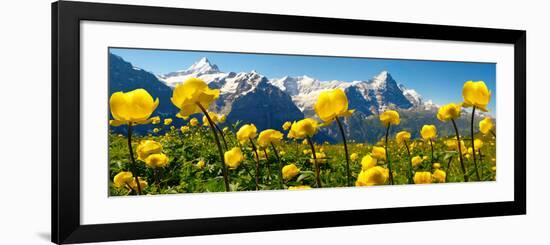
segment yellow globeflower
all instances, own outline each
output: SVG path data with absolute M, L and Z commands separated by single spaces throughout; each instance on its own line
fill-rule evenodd
M 159 128 L 154 128 L 153 131 L 154 133 L 158 133 L 159 132 Z
M 337 117 L 341 117 L 350 116 L 353 112 L 353 110 L 348 110 L 348 100 L 345 93 L 342 89 L 337 88 L 332 90 L 322 91 L 319 96 L 314 106 L 314 110 L 321 120 L 328 123 L 333 121 Z
M 159 124 L 160 122 L 160 117 L 156 116 L 157 117 L 152 117 L 151 119 L 151 123 L 154 124 Z
M 356 186 L 363 186 L 382 185 L 386 183 L 389 177 L 389 170 L 380 166 L 376 166 L 366 170 L 362 170 L 358 176 L 356 183 Z
M 432 167 L 435 169 L 440 169 L 441 168 L 441 164 L 439 163 L 433 163 Z
M 479 122 L 479 126 L 480 130 L 483 134 L 488 134 L 492 129 L 494 126 L 492 121 L 491 118 L 487 117 L 484 118 L 484 119 Z
M 447 146 L 448 150 L 458 151 L 458 147 L 457 140 L 455 139 L 450 139 L 445 141 L 445 145 Z M 463 140 L 460 140 L 461 149 L 466 149 L 466 148 L 465 144 Z
M 115 187 L 124 187 L 128 184 L 129 186 L 133 180 L 133 176 L 131 172 L 129 171 L 122 171 L 115 175 L 115 176 L 113 180 L 113 183 Z
M 474 148 L 476 151 L 483 147 L 483 143 L 484 144 L 482 140 L 480 139 L 475 139 L 474 142 Z
M 182 126 L 181 128 L 180 126 L 180 131 L 183 133 L 185 133 L 189 131 L 190 130 L 189 126 Z
M 240 149 L 241 148 L 235 147 L 230 150 L 225 152 L 224 157 L 225 163 L 229 168 L 230 169 L 236 169 L 240 164 L 243 161 L 244 157 Z
M 424 140 L 428 140 L 435 139 L 437 135 L 437 130 L 435 125 L 424 125 L 421 130 L 421 135 Z
M 168 157 L 164 154 L 163 153 L 159 153 L 157 154 L 152 154 L 148 156 L 145 160 L 146 165 L 149 167 L 154 168 L 163 167 L 167 166 L 169 161 Z
M 425 184 L 432 183 L 432 174 L 429 172 L 416 172 L 413 178 L 415 184 Z
M 138 146 L 137 145 L 136 151 L 139 160 L 144 161 L 150 155 L 154 154 L 158 154 L 162 152 L 162 146 L 160 143 L 153 140 L 142 140 Z
M 305 149 L 307 150 L 303 150 L 303 154 L 306 155 L 311 154 L 311 149 Z
M 283 130 L 288 131 L 290 128 L 292 124 L 290 121 L 286 121 L 282 126 Z
M 205 165 L 205 161 L 203 160 L 199 160 L 196 165 L 197 168 L 202 169 L 203 169 Z
M 147 181 L 141 179 L 141 177 L 138 177 L 139 182 L 140 186 L 141 191 L 142 190 L 146 187 L 148 186 L 148 185 Z M 138 190 L 136 180 L 135 182 L 135 177 L 132 182 L 129 184 L 131 188 L 135 191 L 137 191 Z
M 288 187 L 288 190 L 299 190 L 312 189 L 311 186 L 305 185 L 301 185 L 297 186 L 292 186 Z
M 446 178 L 446 172 L 442 170 L 438 169 L 436 169 L 432 175 L 433 179 L 435 182 L 444 183 Z
M 151 122 L 149 118 L 159 104 L 159 99 L 153 100 L 152 96 L 144 89 L 137 89 L 126 93 L 122 92 L 116 92 L 111 95 L 109 103 L 111 113 L 114 119 L 112 125 L 119 125 L 131 123 L 134 124 L 145 124 Z
M 353 153 L 350 155 L 350 159 L 353 161 L 356 161 L 358 159 L 359 155 L 357 153 Z
M 411 134 L 409 132 L 405 131 L 401 131 L 396 134 L 396 142 L 399 144 L 401 144 L 411 139 Z
M 487 110 L 487 106 L 490 100 L 491 94 L 486 85 L 483 81 L 476 81 L 478 82 L 471 81 L 467 81 L 463 86 L 462 95 L 464 100 L 463 105 L 465 107 L 470 107 L 474 106 L 479 109 L 486 112 Z
M 455 119 L 460 117 L 461 110 L 461 106 L 458 104 L 452 103 L 448 104 L 440 107 L 437 114 L 437 118 L 441 121 L 446 122 L 452 119 Z
M 377 163 L 377 159 L 372 157 L 371 155 L 366 155 L 362 158 L 361 163 L 363 172 L 364 171 L 370 168 L 375 167 Z
M 245 124 L 237 131 L 236 136 L 239 141 L 243 144 L 248 141 L 255 138 L 257 135 L 257 129 L 255 125 L 253 124 Z
M 381 147 L 373 146 L 371 153 L 374 158 L 382 160 L 386 160 L 386 152 L 384 147 Z
M 315 160 L 316 159 L 316 163 L 319 164 L 323 164 L 327 162 L 326 154 L 321 152 L 316 152 L 315 155 L 316 158 L 315 159 L 313 158 L 313 154 L 311 154 L 311 156 L 310 163 L 314 164 L 315 163 L 314 159 Z
M 318 129 L 318 124 L 316 123 L 318 122 L 313 119 L 309 118 L 306 118 L 292 124 L 289 134 L 289 138 L 291 138 L 302 139 L 307 137 L 311 137 L 316 133 Z
M 189 122 L 190 125 L 193 126 L 197 126 L 199 122 L 197 118 L 192 118 Z
M 286 180 L 292 179 L 300 173 L 300 169 L 294 164 L 290 164 L 283 167 L 282 170 L 283 179 Z
M 190 78 L 185 81 L 174 88 L 173 93 L 171 100 L 174 105 L 180 109 L 179 115 L 182 117 L 186 117 L 196 113 L 202 112 L 198 105 L 201 105 L 206 111 L 211 103 L 216 100 L 219 96 L 220 91 L 216 89 L 210 89 L 206 83 L 202 80 L 197 78 Z
M 167 118 L 165 119 L 164 120 L 164 125 L 166 125 L 167 126 L 171 124 L 173 120 L 171 119 L 173 118 Z
M 222 114 L 218 115 L 218 122 L 220 123 L 224 123 L 226 120 L 226 115 Z
M 213 123 L 217 123 L 220 122 L 218 114 L 214 113 L 215 112 L 208 111 L 208 114 L 210 118 L 213 122 Z M 210 126 L 208 119 L 206 116 L 203 116 L 202 120 L 203 122 L 203 126 Z
M 259 133 L 258 139 L 258 143 L 261 147 L 266 148 L 270 146 L 271 144 L 278 145 L 281 141 L 283 137 L 282 133 L 276 130 L 272 129 L 267 129 Z
M 398 112 L 394 110 L 386 110 L 388 111 L 384 111 L 379 117 L 382 124 L 386 126 L 391 125 L 398 125 L 400 122 L 400 117 Z
M 419 156 L 415 156 L 411 158 L 411 160 L 413 167 L 416 167 L 417 166 L 423 162 L 422 158 Z

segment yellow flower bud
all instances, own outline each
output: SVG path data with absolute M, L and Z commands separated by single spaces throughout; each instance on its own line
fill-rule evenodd
M 401 131 L 396 134 L 396 141 L 398 144 L 402 144 L 405 143 L 410 140 L 411 136 L 411 134 L 409 132 L 405 131 Z
M 433 163 L 432 167 L 435 169 L 440 169 L 441 167 L 440 163 Z
M 283 130 L 288 131 L 290 128 L 292 124 L 290 121 L 286 121 L 282 126 Z
M 462 93 L 464 101 L 463 104 L 464 107 L 470 107 L 474 106 L 485 112 L 489 110 L 486 108 L 490 100 L 491 94 L 486 85 L 483 81 L 476 81 L 478 82 L 471 81 L 467 81 L 463 87 Z
M 199 160 L 196 165 L 197 168 L 202 169 L 203 169 L 205 165 L 205 161 L 203 160 Z
M 141 179 L 141 177 L 138 177 L 138 180 L 140 185 L 140 189 L 142 190 L 148 186 L 148 185 L 147 181 Z M 136 180 L 135 182 L 135 178 L 133 178 L 131 183 L 129 184 L 131 188 L 135 191 L 137 191 L 138 190 Z
M 433 179 L 435 182 L 444 183 L 446 178 L 446 172 L 442 170 L 438 169 L 436 169 L 432 175 Z
M 419 156 L 414 156 L 413 158 L 412 156 L 411 162 L 414 168 L 415 167 L 419 165 L 423 162 L 422 158 Z
M 400 123 L 400 119 L 399 114 L 397 111 L 393 110 L 388 110 L 379 115 L 381 116 L 379 117 L 381 122 L 384 126 L 393 125 L 397 125 Z
M 374 158 L 381 160 L 386 160 L 386 152 L 384 147 L 381 147 L 373 146 L 371 153 Z
M 122 92 L 116 92 L 111 95 L 109 103 L 111 113 L 114 119 L 111 125 L 113 126 L 131 123 L 138 124 L 143 124 L 151 122 L 151 120 L 147 120 L 157 107 L 159 103 L 159 99 L 153 100 L 152 96 L 144 89 L 137 89 L 126 93 Z
M 153 168 L 164 167 L 167 165 L 168 165 L 169 160 L 167 156 L 166 155 L 162 153 L 157 153 L 159 154 L 152 154 L 148 156 L 145 160 L 146 165 L 149 167 Z
M 479 122 L 479 126 L 480 130 L 483 134 L 487 134 L 492 130 L 494 126 L 492 121 L 491 118 L 487 117 L 484 118 L 484 119 Z
M 257 135 L 257 129 L 255 125 L 253 124 L 245 124 L 237 131 L 236 136 L 239 141 L 243 144 L 250 140 L 255 138 Z
M 435 125 L 424 125 L 421 130 L 421 135 L 424 140 L 428 140 L 435 139 L 437 135 L 437 130 Z
M 244 159 L 244 157 L 240 149 L 241 148 L 235 147 L 230 150 L 225 152 L 224 157 L 225 163 L 229 168 L 230 169 L 236 169 Z
M 427 184 L 432 183 L 432 174 L 429 172 L 416 172 L 413 178 L 415 184 Z
M 120 188 L 120 187 L 124 187 L 128 184 L 129 185 L 133 180 L 133 176 L 131 172 L 127 171 L 124 171 L 120 172 L 114 177 L 113 182 L 114 186 Z
M 193 126 L 197 126 L 199 122 L 197 118 L 192 118 L 189 122 L 190 125 Z
M 292 124 L 288 137 L 291 138 L 302 139 L 307 137 L 311 137 L 316 133 L 318 129 L 318 125 L 316 121 L 310 118 L 306 118 Z
M 258 143 L 261 147 L 266 148 L 270 146 L 271 144 L 278 145 L 281 141 L 283 137 L 282 133 L 276 130 L 270 129 L 268 129 L 261 132 L 258 137 Z
M 150 155 L 154 154 L 158 154 L 162 152 L 162 145 L 159 143 L 153 140 L 142 140 L 136 149 L 136 152 L 138 156 L 138 160 L 145 161 L 146 158 Z
M 190 130 L 189 126 L 182 126 L 181 128 L 180 126 L 180 131 L 183 133 L 185 133 L 189 131 Z
M 353 110 L 348 110 L 348 100 L 345 93 L 342 89 L 337 88 L 332 90 L 322 91 L 319 96 L 314 106 L 314 110 L 321 120 L 328 123 L 332 122 L 337 117 L 341 117 L 350 116 L 353 112 Z
M 168 126 L 169 125 L 172 123 L 172 119 L 171 118 L 168 118 L 164 119 L 164 125 Z
M 310 163 L 315 164 L 313 163 L 322 164 L 323 164 L 327 162 L 327 159 L 325 154 L 321 152 L 316 152 L 315 155 L 316 158 L 315 158 L 314 160 L 313 155 L 312 153 L 311 156 Z M 316 161 L 315 163 L 315 159 L 316 159 Z
M 461 106 L 458 104 L 450 103 L 448 104 L 440 107 L 437 114 L 437 118 L 441 121 L 446 122 L 452 119 L 455 119 L 460 117 L 461 110 Z
M 180 109 L 179 116 L 184 117 L 189 116 L 193 114 L 202 112 L 198 105 L 201 105 L 206 111 L 212 102 L 216 100 L 219 96 L 220 91 L 216 89 L 209 89 L 207 84 L 203 80 L 196 78 L 189 78 L 184 82 L 178 85 L 174 88 L 173 93 L 171 100 L 174 105 Z
M 382 185 L 386 183 L 389 177 L 389 170 L 380 166 L 376 166 L 366 170 L 362 170 L 358 176 L 356 183 L 356 186 L 363 186 Z
M 285 165 L 282 169 L 283 180 L 289 180 L 293 178 L 299 174 L 300 173 L 300 169 L 294 164 L 288 164 L 290 165 Z
M 350 156 L 350 160 L 355 161 L 358 159 L 359 155 L 356 153 L 352 153 Z
M 363 172 L 364 171 L 370 168 L 375 167 L 377 163 L 377 159 L 372 157 L 371 155 L 366 155 L 362 158 L 361 163 Z

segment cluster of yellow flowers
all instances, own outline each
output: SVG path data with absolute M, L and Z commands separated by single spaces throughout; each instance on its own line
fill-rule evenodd
M 286 182 L 297 176 L 302 172 L 295 163 L 285 164 L 280 157 L 284 152 L 277 149 L 284 137 L 283 133 L 274 129 L 265 129 L 259 133 L 254 124 L 243 124 L 235 134 L 239 144 L 230 147 L 225 138 L 231 131 L 226 126 L 223 130 L 217 125 L 226 122 L 226 116 L 207 110 L 220 94 L 218 89 L 210 89 L 205 82 L 197 78 L 190 78 L 174 88 L 171 101 L 180 111 L 175 116 L 189 121 L 188 125 L 182 126 L 179 131 L 184 134 L 190 131 L 190 127 L 195 127 L 200 124 L 197 118 L 190 118 L 192 114 L 203 113 L 202 126 L 210 127 L 219 152 L 226 190 L 229 191 L 229 179 L 227 171 L 237 169 L 246 158 L 244 145 L 249 145 L 256 160 L 255 182 L 257 190 L 259 186 L 259 172 L 260 160 L 266 160 L 268 165 L 269 152 L 273 153 L 279 164 L 280 183 L 283 188 Z M 320 175 L 321 170 L 320 166 L 329 160 L 322 147 L 316 146 L 312 139 L 321 127 L 336 123 L 340 131 L 345 152 L 347 185 L 351 186 L 350 162 L 356 162 L 360 156 L 356 153 L 349 154 L 346 136 L 341 118 L 351 116 L 355 110 L 348 109 L 348 100 L 344 91 L 338 88 L 321 92 L 314 106 L 315 113 L 322 123 L 313 118 L 305 118 L 297 121 L 284 123 L 281 129 L 288 131 L 287 138 L 295 141 L 302 140 L 304 145 L 309 145 L 309 149 L 303 153 L 311 156 L 309 161 L 314 166 L 317 188 L 322 186 Z M 137 165 L 132 148 L 132 127 L 141 124 L 160 124 L 161 118 L 151 116 L 159 104 L 158 98 L 154 99 L 145 89 L 138 89 L 128 92 L 117 92 L 112 94 L 109 103 L 113 119 L 109 122 L 112 127 L 126 125 L 128 130 L 128 145 L 131 163 L 128 171 L 120 171 L 112 180 L 115 187 L 126 188 L 140 194 L 142 189 L 148 186 L 147 182 L 141 178 L 137 172 Z M 477 82 L 469 81 L 464 84 L 463 91 L 464 100 L 461 104 L 451 103 L 440 107 L 436 118 L 443 122 L 452 122 L 456 132 L 456 138 L 444 141 L 449 150 L 458 150 L 465 181 L 467 177 L 462 155 L 473 155 L 475 165 L 476 153 L 483 145 L 482 139 L 475 139 L 472 127 L 472 145 L 468 149 L 460 137 L 454 120 L 460 117 L 463 108 L 472 107 L 474 114 L 476 108 L 486 112 L 491 93 L 482 81 Z M 388 138 L 391 127 L 399 125 L 401 121 L 399 113 L 394 110 L 386 110 L 379 115 L 380 122 L 386 127 L 385 142 L 373 146 L 370 152 L 361 158 L 361 168 L 356 178 L 355 186 L 365 186 L 394 184 L 394 173 L 388 147 Z M 395 138 L 398 147 L 405 146 L 409 160 L 408 175 L 409 183 L 421 184 L 437 182 L 446 182 L 447 174 L 435 160 L 433 144 L 437 137 L 437 129 L 435 125 L 422 125 L 420 132 L 423 141 L 431 146 L 431 158 L 430 171 L 413 171 L 427 161 L 429 157 L 420 155 L 412 156 L 410 151 L 418 144 L 411 141 L 411 132 L 403 130 L 396 133 Z M 155 170 L 169 165 L 169 157 L 164 153 L 162 144 L 153 140 L 142 140 L 136 149 L 137 160 L 143 162 L 148 167 Z M 479 129 L 483 134 L 494 133 L 492 120 L 487 117 L 479 122 Z M 307 189 L 312 187 L 304 185 L 289 186 L 288 189 Z M 207 163 L 201 159 L 196 164 L 196 168 L 203 169 Z M 174 121 L 170 118 L 164 118 L 163 126 L 170 126 Z M 153 132 L 158 133 L 159 128 L 154 128 Z M 357 148 L 364 145 L 357 143 Z M 170 130 L 176 130 L 173 125 Z

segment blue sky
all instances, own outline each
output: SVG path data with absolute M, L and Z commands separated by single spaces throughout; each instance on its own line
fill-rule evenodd
M 228 71 L 239 72 L 255 70 L 269 78 L 279 78 L 287 75 L 294 76 L 306 75 L 321 80 L 340 80 L 344 81 L 367 80 L 384 70 L 388 71 L 397 82 L 414 89 L 426 99 L 430 99 L 439 104 L 462 101 L 461 90 L 464 82 L 470 80 L 483 80 L 492 92 L 491 102 L 489 106 L 490 114 L 495 114 L 496 78 L 496 64 L 490 63 L 407 60 L 370 58 L 329 57 L 325 56 L 307 56 L 268 54 L 257 54 L 214 52 L 140 49 L 131 49 L 111 48 L 110 51 L 136 66 L 156 74 L 164 74 L 175 71 L 186 69 L 201 58 L 206 57 L 222 71 Z

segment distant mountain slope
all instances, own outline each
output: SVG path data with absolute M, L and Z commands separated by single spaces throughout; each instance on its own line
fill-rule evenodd
M 178 109 L 170 102 L 173 87 L 191 77 L 197 77 L 207 82 L 210 88 L 220 89 L 220 96 L 209 109 L 218 113 L 226 114 L 229 122 L 253 123 L 261 130 L 269 128 L 281 129 L 281 125 L 286 121 L 293 121 L 308 117 L 316 117 L 313 107 L 320 93 L 324 90 L 338 88 L 344 90 L 348 98 L 350 109 L 355 109 L 355 113 L 343 121 L 350 132 L 346 133 L 351 140 L 373 142 L 379 139 L 384 130 L 378 121 L 378 113 L 388 109 L 394 109 L 400 111 L 402 123 L 393 130 L 408 129 L 416 136 L 423 124 L 435 124 L 441 128 L 441 135 L 447 135 L 450 125 L 439 122 L 436 118 L 437 106 L 429 100 L 425 101 L 417 91 L 397 82 L 388 71 L 382 71 L 371 79 L 362 81 L 321 81 L 308 76 L 286 77 L 275 79 L 270 79 L 255 71 L 245 72 L 222 72 L 217 65 L 213 64 L 206 58 L 202 58 L 188 68 L 162 75 L 156 75 L 133 66 L 120 57 L 111 54 L 109 66 L 110 93 L 118 91 L 127 91 L 137 88 L 144 88 L 160 100 L 160 105 L 154 115 L 173 118 Z M 317 141 L 339 142 L 342 138 L 335 124 L 320 129 Z M 175 119 L 176 126 L 182 125 L 183 120 Z M 467 118 L 463 118 L 457 123 L 465 124 Z M 144 131 L 151 130 L 153 126 L 146 126 Z M 144 133 L 143 129 L 137 133 Z

